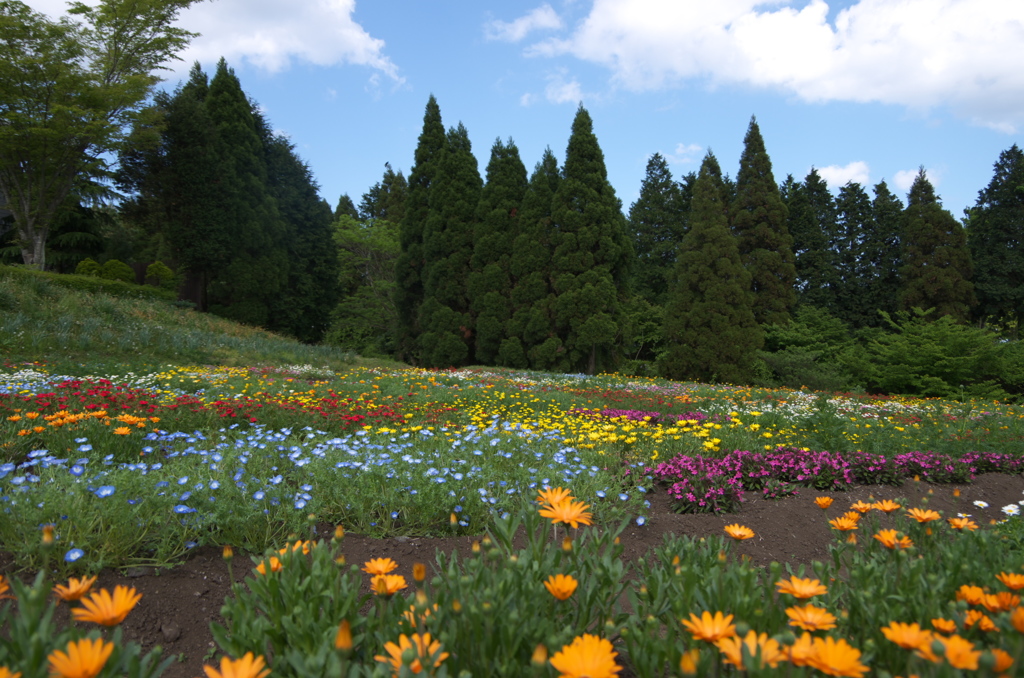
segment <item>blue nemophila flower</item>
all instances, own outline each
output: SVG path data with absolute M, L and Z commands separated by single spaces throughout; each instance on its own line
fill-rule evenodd
M 96 496 L 103 498 L 108 497 L 114 494 L 117 489 L 113 486 L 109 485 L 105 485 L 97 488 L 95 491 Z
M 307 500 L 301 497 L 295 500 L 294 507 L 296 509 L 303 509 L 307 504 Z
M 603 490 L 598 490 L 596 493 L 597 497 L 602 499 L 606 497 L 606 492 Z
M 92 451 L 93 448 L 91 444 L 81 444 L 76 450 L 81 453 L 86 453 Z
M 255 492 L 253 496 L 253 499 L 259 501 L 263 500 L 265 497 L 265 492 L 261 490 L 256 492 Z
M 76 443 L 84 443 L 88 441 L 88 437 L 83 437 L 81 438 L 75 438 L 74 441 Z
M 629 495 L 625 493 L 621 493 L 617 496 L 620 500 L 625 501 L 629 499 Z
M 219 481 L 215 480 L 214 480 L 210 482 L 209 487 L 211 490 L 215 490 L 219 489 L 221 485 Z
M 197 546 L 197 542 L 193 541 L 187 541 L 186 543 L 185 541 L 185 546 L 187 549 L 191 549 Z
M 269 483 L 273 485 L 277 485 L 283 481 L 283 476 L 281 475 L 276 475 L 268 480 L 268 484 Z
M 391 514 L 391 518 L 394 519 L 398 519 L 399 515 L 399 512 L 397 511 L 393 511 Z
M 185 514 L 197 512 L 197 509 L 187 506 L 188 505 L 179 504 L 174 507 L 173 510 L 176 514 Z
M 168 481 L 160 481 L 156 483 L 155 487 L 158 488 L 166 487 L 170 484 L 169 483 Z
M 636 524 L 639 526 L 644 526 L 646 523 L 646 517 L 644 516 L 640 516 L 636 518 Z
M 80 559 L 84 555 L 84 551 L 79 548 L 73 548 L 66 552 L 63 559 L 67 562 L 74 562 Z

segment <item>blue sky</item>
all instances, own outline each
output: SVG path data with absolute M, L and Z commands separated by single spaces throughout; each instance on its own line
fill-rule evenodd
M 925 167 L 947 209 L 959 218 L 990 180 L 999 153 L 1024 139 L 1024 2 L 1017 0 L 805 0 L 762 2 L 751 0 L 509 0 L 499 3 L 455 0 L 207 0 L 181 14 L 179 25 L 201 33 L 166 78 L 172 88 L 196 59 L 211 73 L 223 55 L 276 129 L 290 136 L 332 206 L 343 192 L 355 200 L 382 176 L 385 161 L 408 176 L 428 95 L 436 95 L 446 127 L 465 123 L 483 176 L 493 140 L 513 138 L 529 171 L 549 145 L 561 162 L 576 109 L 580 101 L 591 113 L 611 181 L 626 211 L 637 197 L 649 155 L 662 152 L 676 177 L 697 169 L 705 151 L 712 149 L 726 172 L 735 176 L 748 122 L 756 114 L 778 182 L 817 167 L 833 189 L 853 179 L 869 188 L 883 178 L 902 199 L 919 167 Z M 62 0 L 30 0 L 28 5 L 56 16 L 64 10 Z

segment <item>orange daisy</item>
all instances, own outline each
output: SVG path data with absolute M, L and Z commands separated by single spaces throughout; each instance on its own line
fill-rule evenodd
M 389 573 L 398 568 L 398 564 L 391 558 L 376 558 L 365 562 L 362 571 L 372 575 L 384 575 Z
M 812 651 L 811 655 L 807 660 L 807 665 L 812 667 L 830 676 L 842 676 L 850 678 L 859 678 L 869 671 L 869 668 L 860 662 L 861 652 L 857 649 L 849 645 L 845 639 L 836 639 L 831 637 L 813 639 Z
M 389 597 L 401 590 L 407 588 L 407 583 L 403 576 L 399 575 L 381 574 L 372 577 L 371 584 L 375 594 Z
M 840 531 L 850 531 L 858 529 L 858 522 L 844 516 L 830 520 L 829 525 L 834 529 Z
M 911 623 L 891 622 L 889 626 L 881 627 L 881 630 L 887 639 L 905 649 L 916 649 L 925 643 L 929 643 L 934 639 L 934 634 L 929 630 L 920 628 L 917 623 Z
M 1017 607 L 1010 613 L 1010 621 L 1015 630 L 1021 633 L 1024 633 L 1024 607 Z
M 932 627 L 937 631 L 948 635 L 956 632 L 957 628 L 955 621 L 943 618 L 932 618 L 931 623 Z
M 816 497 L 814 501 L 817 506 L 822 509 L 826 509 L 830 507 L 834 501 L 832 497 L 824 496 Z
M 965 530 L 973 531 L 979 529 L 978 524 L 966 517 L 947 518 L 947 521 L 953 529 L 962 531 Z
M 830 613 L 824 608 L 820 608 L 809 604 L 802 607 L 791 607 L 786 609 L 786 614 L 790 618 L 789 625 L 809 631 L 824 630 L 828 630 L 836 627 L 836 617 Z
M 990 632 L 997 629 L 992 619 L 986 615 L 981 610 L 973 609 L 967 611 L 964 621 L 964 628 L 971 628 L 975 626 L 980 630 L 986 632 Z
M 1009 592 L 1000 592 L 996 594 L 986 594 L 982 600 L 981 604 L 990 612 L 994 612 L 1008 611 L 1019 605 L 1021 600 L 1019 596 Z
M 83 607 L 72 609 L 72 615 L 75 620 L 96 623 L 107 626 L 120 624 L 141 598 L 141 594 L 137 593 L 136 589 L 119 585 L 115 587 L 113 597 L 105 588 L 93 593 L 88 597 L 80 600 Z
M 212 666 L 204 666 L 204 670 L 208 678 L 264 678 L 271 673 L 270 669 L 265 667 L 265 661 L 262 655 L 254 657 L 253 652 L 248 652 L 241 658 L 232 660 L 227 657 L 222 657 L 219 671 Z
M 55 593 L 61 600 L 70 602 L 81 599 L 85 594 L 89 592 L 92 586 L 97 581 L 97 576 L 78 578 L 69 578 L 68 585 L 55 585 L 53 589 Z
M 941 516 L 937 511 L 931 510 L 925 510 L 917 508 L 912 508 L 907 511 L 908 516 L 920 523 L 925 523 L 940 520 Z
M 780 580 L 776 582 L 779 593 L 783 593 L 791 595 L 799 599 L 807 599 L 827 593 L 827 587 L 821 584 L 820 580 L 807 578 L 805 579 L 793 576 L 788 580 Z
M 84 639 L 69 642 L 65 651 L 55 650 L 48 655 L 50 673 L 51 677 L 64 678 L 93 678 L 101 672 L 105 664 L 115 647 L 113 643 L 108 643 L 99 638 L 94 640 Z
M 724 530 L 727 534 L 729 536 L 738 541 L 754 538 L 755 534 L 750 528 L 736 524 L 724 526 Z
M 588 634 L 574 638 L 570 645 L 566 645 L 549 660 L 551 664 L 560 674 L 559 678 L 614 678 L 623 669 L 614 662 L 617 654 L 609 640 Z
M 268 559 L 269 560 L 262 561 L 257 565 L 256 570 L 261 574 L 266 575 L 268 570 L 267 566 L 269 562 L 269 572 L 278 572 L 283 568 L 283 564 L 281 563 L 280 559 L 275 556 Z
M 999 581 L 1012 590 L 1018 590 L 1024 587 L 1024 574 L 1000 572 L 996 577 Z
M 913 546 L 913 542 L 906 536 L 898 537 L 898 532 L 894 529 L 880 530 L 873 538 L 879 541 L 882 545 L 891 550 L 896 549 L 905 549 Z
M 559 487 L 554 488 L 546 487 L 538 491 L 537 502 L 544 505 L 553 506 L 561 501 L 574 499 L 570 490 Z
M 578 586 L 578 581 L 570 575 L 558 574 L 551 576 L 543 583 L 552 596 L 561 601 L 567 600 L 574 592 Z
M 132 429 L 126 426 L 121 427 L 113 428 L 112 433 L 116 435 L 129 435 Z
M 973 585 L 965 585 L 960 586 L 956 593 L 956 600 L 963 600 L 967 601 L 969 605 L 978 605 L 983 602 L 985 594 L 981 587 Z
M 539 515 L 546 517 L 551 519 L 553 524 L 564 523 L 575 529 L 580 525 L 592 525 L 592 513 L 585 511 L 590 505 L 565 499 L 557 503 L 539 510 Z
M 722 639 L 736 635 L 736 627 L 732 623 L 733 617 L 732 613 L 726 616 L 720 610 L 713 615 L 705 610 L 699 618 L 691 611 L 689 620 L 681 620 L 682 625 L 692 634 L 695 639 L 715 643 Z
M 734 636 L 720 639 L 715 644 L 725 656 L 724 662 L 732 665 L 741 670 L 745 670 L 743 662 L 743 651 L 745 647 L 750 656 L 758 660 L 761 667 L 768 666 L 775 668 L 782 661 L 787 660 L 787 654 L 776 640 L 770 639 L 766 633 L 759 634 L 751 629 L 743 639 L 738 636 Z
M 902 505 L 894 501 L 886 499 L 874 503 L 872 507 L 884 513 L 888 514 L 900 509 Z
M 873 509 L 876 505 L 862 501 L 859 501 L 851 505 L 851 509 L 859 513 L 863 514 Z

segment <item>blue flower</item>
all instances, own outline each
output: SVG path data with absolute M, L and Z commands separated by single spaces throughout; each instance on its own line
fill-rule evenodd
M 86 453 L 92 451 L 93 448 L 91 444 L 82 444 L 77 448 L 78 452 L 82 453 Z
M 597 497 L 602 499 L 606 497 L 606 493 L 604 490 L 600 490 L 596 492 Z
M 185 541 L 185 546 L 187 549 L 191 549 L 195 547 L 198 543 L 194 541 L 187 541 L 186 543 Z
M 84 472 L 84 467 L 78 464 L 76 464 L 70 467 L 69 471 L 73 476 L 77 477 L 81 476 Z
M 300 498 L 295 501 L 294 505 L 295 509 L 302 509 L 307 505 L 307 501 L 302 498 Z
M 177 514 L 184 514 L 193 513 L 197 511 L 197 509 L 184 505 L 180 504 L 175 506 L 172 510 Z
M 640 516 L 636 518 L 636 524 L 639 526 L 644 526 L 646 523 L 646 517 L 644 516 Z
M 63 559 L 67 562 L 74 562 L 80 559 L 84 555 L 84 551 L 79 548 L 74 548 L 66 552 Z
M 96 496 L 103 498 L 108 497 L 115 493 L 116 489 L 114 486 L 109 485 L 99 486 L 95 491 Z
M 625 501 L 629 499 L 629 495 L 624 493 L 620 493 L 618 496 L 619 500 Z
M 261 490 L 254 493 L 253 498 L 255 500 L 260 501 L 264 499 L 265 497 L 265 493 Z

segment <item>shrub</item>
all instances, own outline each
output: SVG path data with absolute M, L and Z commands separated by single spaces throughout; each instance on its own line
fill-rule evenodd
M 178 281 L 174 272 L 159 260 L 147 266 L 145 277 L 146 284 L 172 291 L 176 290 L 178 285 Z
M 105 279 L 121 281 L 126 283 L 135 284 L 135 275 L 133 269 L 126 264 L 116 259 L 111 259 L 104 263 L 99 273 L 100 277 Z
M 75 275 L 86 275 L 99 277 L 101 272 L 101 267 L 97 262 L 90 258 L 86 258 L 78 263 L 75 270 Z

